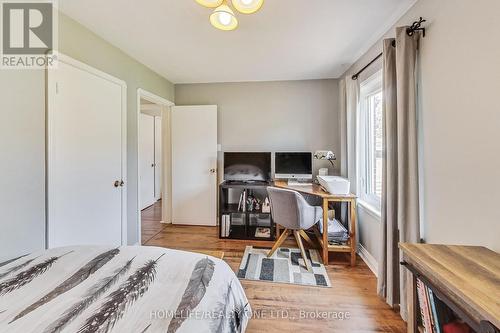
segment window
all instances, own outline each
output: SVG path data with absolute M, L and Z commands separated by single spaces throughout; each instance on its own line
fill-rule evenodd
M 378 72 L 361 84 L 360 91 L 360 110 L 358 134 L 359 150 L 359 183 L 361 200 L 372 206 L 380 211 L 382 188 L 382 159 L 383 149 L 382 88 L 382 73 Z

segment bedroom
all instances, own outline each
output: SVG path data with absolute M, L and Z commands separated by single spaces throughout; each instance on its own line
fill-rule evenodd
M 235 19 L 239 25 L 232 31 L 217 29 L 209 19 L 219 1 L 172 1 L 62 0 L 48 11 L 38 6 L 28 16 L 30 5 L 55 4 L 50 1 L 2 1 L 1 122 L 0 209 L 2 213 L 0 243 L 0 332 L 31 332 L 56 331 L 53 325 L 93 287 L 109 278 L 110 285 L 59 330 L 64 331 L 98 331 L 85 324 L 102 310 L 116 289 L 148 264 L 156 266 L 156 273 L 139 298 L 124 294 L 123 312 L 116 321 L 104 321 L 101 332 L 177 331 L 182 332 L 232 331 L 218 328 L 221 322 L 169 316 L 166 312 L 178 309 L 198 264 L 212 272 L 208 287 L 199 289 L 201 300 L 185 311 L 199 313 L 213 312 L 230 285 L 235 286 L 229 304 L 234 313 L 248 314 L 231 323 L 246 332 L 308 330 L 324 332 L 412 332 L 427 321 L 408 306 L 421 307 L 413 292 L 411 270 L 398 265 L 415 260 L 410 249 L 398 250 L 398 242 L 469 246 L 487 253 L 466 261 L 481 275 L 466 275 L 465 281 L 485 302 L 460 294 L 459 320 L 450 324 L 480 332 L 479 316 L 499 330 L 499 304 L 490 295 L 498 295 L 500 216 L 495 203 L 500 196 L 499 117 L 497 102 L 500 74 L 500 46 L 496 41 L 500 3 L 494 0 L 395 0 L 226 1 L 221 20 L 230 26 Z M 297 176 L 301 181 L 273 183 L 294 191 L 295 204 L 311 212 L 312 231 L 280 228 L 295 219 L 290 209 L 273 208 L 278 201 L 270 199 L 270 213 L 264 213 L 267 186 L 278 174 Z M 266 186 L 223 187 L 230 153 L 243 160 L 246 153 L 260 153 L 249 164 L 265 166 Z M 350 185 L 349 203 L 335 201 L 337 197 L 314 184 L 320 174 L 344 177 Z M 339 220 L 350 238 L 339 253 L 329 249 L 327 233 L 316 233 L 330 221 Z M 282 169 L 280 158 L 305 156 L 294 170 Z M 46 69 L 43 62 L 30 69 L 21 60 L 54 60 L 55 65 Z M 437 272 L 418 272 L 431 285 L 444 277 Z M 245 210 L 237 206 L 243 192 L 255 199 Z M 467 268 L 443 254 L 436 262 Z M 444 298 L 455 299 L 439 284 L 433 290 Z M 172 299 L 165 303 L 159 295 L 167 284 Z M 421 18 L 425 20 L 410 35 L 406 29 Z M 260 6 L 255 13 L 245 14 L 246 8 L 255 2 Z M 24 42 L 45 45 L 19 51 Z M 287 260 L 278 260 L 284 249 L 293 252 Z M 224 214 L 232 218 L 227 234 L 224 227 Z M 269 259 L 266 252 L 277 244 L 281 247 Z M 268 238 L 255 237 L 255 230 L 261 227 Z M 58 56 L 46 54 L 49 43 Z M 284 243 L 278 244 L 281 235 L 291 233 Z M 476 265 L 490 265 L 486 273 Z M 42 29 L 50 21 L 51 32 Z M 288 272 L 284 278 L 278 266 Z

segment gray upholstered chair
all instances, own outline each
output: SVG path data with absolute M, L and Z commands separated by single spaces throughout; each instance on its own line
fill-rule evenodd
M 308 235 L 304 231 L 314 226 L 317 222 L 322 220 L 323 211 L 321 207 L 309 205 L 302 195 L 296 191 L 272 187 L 267 188 L 270 200 L 272 217 L 275 223 L 285 228 L 285 229 L 274 245 L 267 257 L 271 257 L 274 253 L 292 232 L 298 244 L 305 263 L 308 270 L 312 272 L 312 266 L 308 259 L 302 242 L 301 237 L 314 246 L 314 244 Z

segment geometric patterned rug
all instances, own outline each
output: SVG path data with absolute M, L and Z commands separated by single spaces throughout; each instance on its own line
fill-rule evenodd
M 247 246 L 242 259 L 237 276 L 241 279 L 271 282 L 323 287 L 331 287 L 330 281 L 324 266 L 320 261 L 320 257 L 318 251 L 314 249 L 306 250 L 308 258 L 312 263 L 312 273 L 306 269 L 304 261 L 298 248 L 280 248 L 275 252 L 271 258 L 267 258 L 267 253 L 271 249 Z

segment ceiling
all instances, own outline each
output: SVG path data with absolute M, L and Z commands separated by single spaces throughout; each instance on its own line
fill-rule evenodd
M 210 25 L 208 18 L 212 11 L 199 5 L 193 0 L 66 0 L 58 2 L 62 11 L 91 30 L 174 83 L 237 82 L 337 78 L 390 28 L 417 0 L 267 0 L 260 11 L 251 15 L 236 14 L 240 24 L 237 30 L 229 32 L 217 30 Z

